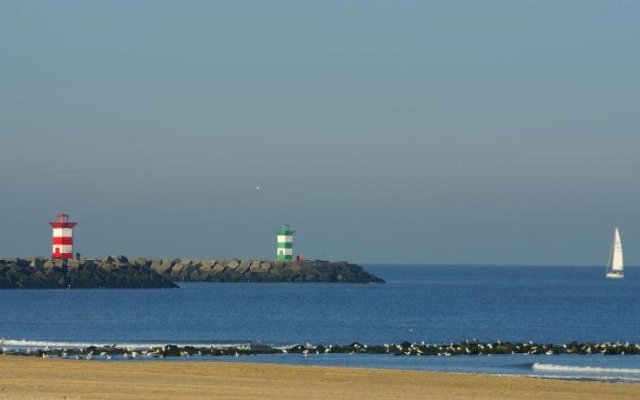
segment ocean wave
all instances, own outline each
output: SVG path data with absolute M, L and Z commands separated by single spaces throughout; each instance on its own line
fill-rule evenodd
M 640 369 L 630 368 L 612 368 L 600 367 L 578 366 L 571 366 L 554 364 L 534 363 L 531 368 L 536 371 L 551 372 L 577 373 L 598 374 L 619 374 L 638 375 L 640 379 Z
M 0 347 L 18 349 L 42 349 L 46 348 L 55 349 L 75 349 L 91 347 L 112 347 L 121 348 L 142 349 L 170 345 L 200 347 L 220 348 L 248 346 L 255 342 L 245 341 L 233 341 L 223 342 L 219 341 L 215 342 L 199 341 L 156 341 L 134 342 L 109 342 L 103 341 L 99 342 L 79 341 L 62 341 L 40 340 L 12 339 L 0 339 Z
M 560 374 L 546 375 L 526 374 L 521 376 L 541 379 L 564 380 L 577 381 L 596 382 L 627 383 L 634 384 L 640 382 L 640 377 L 635 375 L 594 375 L 586 374 L 582 375 L 576 374 L 568 374 L 564 375 Z M 505 374 L 502 376 L 514 376 Z
M 41 348 L 45 347 L 56 348 L 77 348 L 93 346 L 102 347 L 107 346 L 111 346 L 115 343 L 76 342 L 66 341 L 31 340 L 19 339 L 0 339 L 0 346 L 12 348 Z

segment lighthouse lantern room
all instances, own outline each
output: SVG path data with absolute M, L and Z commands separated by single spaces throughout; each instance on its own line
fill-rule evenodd
M 62 213 L 58 215 L 58 220 L 50 223 L 53 229 L 52 250 L 52 259 L 73 259 L 73 229 L 77 223 L 75 222 L 69 222 L 69 215 Z

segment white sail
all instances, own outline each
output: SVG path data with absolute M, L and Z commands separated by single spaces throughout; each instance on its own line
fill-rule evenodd
M 612 271 L 623 271 L 623 257 L 622 246 L 620 237 L 618 229 L 616 227 L 614 235 L 613 249 L 611 265 Z
M 607 268 L 607 272 L 606 276 L 610 278 L 623 278 L 623 270 L 624 266 L 623 261 L 623 256 L 622 245 L 620 236 L 618 228 L 615 228 L 613 241 L 611 251 L 609 262 Z

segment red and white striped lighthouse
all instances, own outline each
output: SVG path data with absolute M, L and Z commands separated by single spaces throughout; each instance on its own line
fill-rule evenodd
M 69 222 L 69 215 L 62 213 L 58 215 L 58 220 L 50 223 L 53 229 L 53 237 L 52 242 L 53 246 L 52 253 L 52 259 L 73 259 L 73 229 L 77 223 L 75 222 Z

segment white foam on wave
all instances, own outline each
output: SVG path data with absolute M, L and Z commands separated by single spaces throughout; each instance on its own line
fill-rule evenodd
M 113 345 L 115 343 L 98 343 L 80 342 L 58 341 L 30 340 L 16 339 L 0 339 L 0 345 L 4 347 L 19 348 L 39 348 L 43 347 L 58 348 L 76 348 L 94 346 L 101 347 Z
M 636 375 L 596 375 L 586 374 L 580 375 L 574 374 L 560 375 L 562 374 L 544 375 L 529 374 L 527 375 L 521 375 L 525 377 L 548 379 L 554 379 L 578 381 L 590 381 L 609 382 L 632 383 L 636 383 L 640 382 L 640 377 Z
M 167 345 L 188 346 L 203 348 L 204 347 L 221 348 L 250 346 L 248 342 L 225 343 L 183 342 L 154 342 L 142 343 L 120 342 L 86 342 L 34 340 L 14 339 L 0 339 L 0 347 L 18 349 L 41 349 L 47 347 L 51 349 L 61 349 L 65 348 L 69 349 L 84 348 L 92 346 L 99 347 L 106 347 L 110 346 L 120 348 L 143 349 L 155 347 L 161 347 Z
M 630 368 L 610 368 L 600 367 L 578 366 L 573 366 L 539 363 L 534 363 L 531 368 L 536 371 L 553 372 L 576 373 L 599 374 L 620 374 L 639 375 L 640 379 L 640 369 Z

